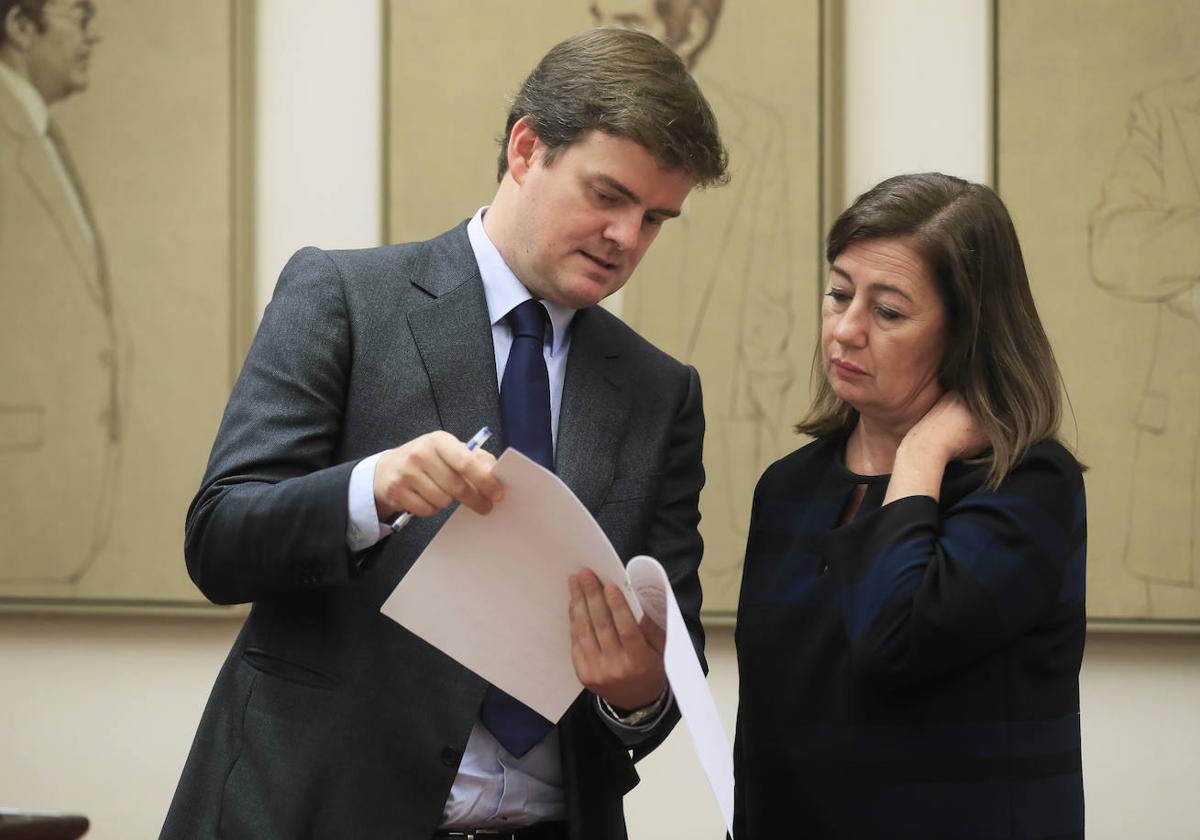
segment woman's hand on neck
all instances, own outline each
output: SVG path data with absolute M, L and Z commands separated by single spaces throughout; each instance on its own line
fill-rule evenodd
M 883 504 L 910 496 L 923 495 L 938 500 L 945 468 L 950 461 L 976 454 L 987 448 L 989 442 L 974 416 L 957 393 L 949 392 L 942 395 L 932 407 L 904 434 L 895 451 L 891 478 Z
M 859 417 L 846 445 L 846 462 L 849 469 L 863 475 L 879 475 L 891 473 L 899 448 L 911 430 L 924 420 L 939 402 L 945 392 L 936 378 L 932 377 L 925 380 L 902 400 L 893 402 L 882 410 L 872 410 L 871 406 L 858 407 Z

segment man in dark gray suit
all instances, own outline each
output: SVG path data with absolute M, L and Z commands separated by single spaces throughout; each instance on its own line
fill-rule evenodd
M 582 572 L 563 584 L 563 609 L 570 605 L 573 661 L 585 690 L 562 719 L 519 746 L 507 728 L 523 709 L 496 714 L 496 694 L 483 680 L 385 617 L 378 609 L 458 502 L 485 514 L 504 491 L 490 472 L 495 453 L 526 432 L 510 419 L 507 367 L 540 359 L 548 420 L 546 443 L 555 470 L 591 511 L 623 559 L 649 553 L 665 566 L 697 649 L 701 648 L 698 520 L 703 422 L 697 373 L 660 352 L 595 304 L 624 285 L 665 220 L 678 215 L 691 188 L 724 182 L 726 157 L 711 110 L 678 57 L 647 34 L 601 28 L 569 38 L 551 50 L 525 82 L 508 116 L 495 200 L 467 222 L 428 242 L 349 252 L 301 251 L 286 265 L 228 406 L 203 483 L 187 517 L 186 553 L 190 574 L 207 597 L 219 603 L 253 602 L 251 613 L 217 680 L 162 833 L 163 838 L 428 838 L 433 837 L 624 838 L 622 796 L 638 782 L 632 762 L 662 741 L 677 718 L 663 670 L 661 631 L 635 623 L 619 591 Z M 486 449 L 469 452 L 462 442 L 484 424 L 499 432 Z M 396 534 L 385 526 L 400 510 L 418 517 Z M 518 311 L 536 313 L 534 334 L 519 324 Z M 504 605 L 497 603 L 493 622 L 506 621 Z

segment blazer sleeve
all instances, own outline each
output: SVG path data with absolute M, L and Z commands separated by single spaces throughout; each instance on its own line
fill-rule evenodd
M 1082 477 L 1076 461 L 1058 444 L 1042 444 L 1027 456 L 994 493 L 978 490 L 942 508 L 929 496 L 902 498 L 828 534 L 821 546 L 822 559 L 838 591 L 838 602 L 850 640 L 853 666 L 865 677 L 903 685 L 941 674 L 981 658 L 1059 614 L 1082 619 L 1086 546 L 1086 516 Z
M 186 515 L 185 554 L 189 575 L 208 599 L 221 604 L 248 602 L 267 594 L 320 587 L 348 579 L 352 556 L 346 544 L 348 482 L 354 463 L 334 464 L 342 434 L 344 401 L 349 377 L 351 332 L 339 271 L 326 253 L 310 247 L 297 253 L 284 268 L 225 411 L 202 484 Z

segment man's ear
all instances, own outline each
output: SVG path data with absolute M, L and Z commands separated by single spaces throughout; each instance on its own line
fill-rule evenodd
M 526 115 L 516 122 L 510 132 L 507 149 L 508 170 L 518 184 L 522 183 L 538 156 L 544 154 L 546 147 L 534 129 L 531 118 Z
M 26 15 L 19 5 L 13 5 L 4 16 L 3 25 L 6 43 L 10 43 L 19 51 L 24 52 L 31 46 L 33 37 L 37 30 L 35 22 Z

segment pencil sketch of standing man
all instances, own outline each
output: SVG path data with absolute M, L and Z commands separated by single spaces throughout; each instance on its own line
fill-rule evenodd
M 113 489 L 119 442 L 117 340 L 104 249 L 83 186 L 49 108 L 88 87 L 90 56 L 99 39 L 94 25 L 95 5 L 87 0 L 0 0 L 0 581 L 73 582 L 85 573 L 106 541 L 111 524 Z
M 1091 275 L 1098 286 L 1123 299 L 1155 304 L 1157 311 L 1154 353 L 1134 419 L 1137 433 L 1125 561 L 1128 572 L 1147 581 L 1153 611 L 1156 597 L 1175 589 L 1200 588 L 1200 498 L 1196 484 L 1200 474 L 1200 73 L 1141 92 L 1131 107 L 1127 136 L 1104 187 L 1102 202 L 1092 214 L 1089 227 Z

